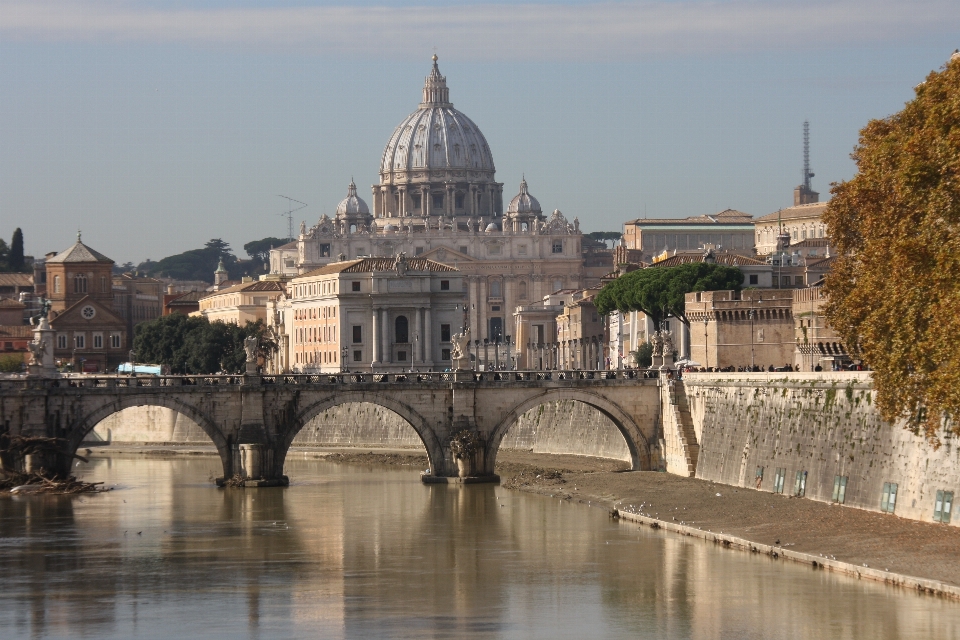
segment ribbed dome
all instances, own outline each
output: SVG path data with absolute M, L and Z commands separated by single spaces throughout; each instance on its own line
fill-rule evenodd
M 525 178 L 521 181 L 519 194 L 514 197 L 510 202 L 507 209 L 507 214 L 539 213 L 543 212 L 537 199 L 529 193 L 527 184 Z
M 495 171 L 492 155 L 486 140 L 479 128 L 466 116 L 454 108 L 449 101 L 449 90 L 446 85 L 445 77 L 441 76 L 434 56 L 432 73 L 427 77 L 423 91 L 423 100 L 418 109 L 407 117 L 395 130 L 384 150 L 380 170 L 381 175 L 399 171 L 405 172 L 446 170 Z M 429 181 L 430 175 L 424 175 L 416 180 Z
M 348 187 L 348 194 L 346 198 L 339 203 L 336 212 L 336 216 L 363 215 L 369 215 L 369 209 L 367 204 L 362 199 L 357 196 L 357 189 L 355 184 L 352 179 Z
M 485 232 L 490 233 L 494 232 L 499 231 L 499 228 L 495 222 L 490 222 L 485 229 Z

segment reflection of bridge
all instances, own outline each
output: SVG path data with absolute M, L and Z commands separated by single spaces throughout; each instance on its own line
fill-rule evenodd
M 105 417 L 133 406 L 163 406 L 188 416 L 212 439 L 220 454 L 225 478 L 239 474 L 251 484 L 276 484 L 286 482 L 283 474 L 284 458 L 295 436 L 312 418 L 337 405 L 363 402 L 376 404 L 397 413 L 414 428 L 426 448 L 433 477 L 456 476 L 450 445 L 452 435 L 463 428 L 478 432 L 485 444 L 484 455 L 478 457 L 478 475 L 492 475 L 500 442 L 519 416 L 545 402 L 572 399 L 596 408 L 614 423 L 626 440 L 635 470 L 650 468 L 650 442 L 654 439 L 659 407 L 658 382 L 634 371 L 489 372 L 289 375 L 267 376 L 208 376 L 31 378 L 0 381 L 0 424 L 7 433 L 63 438 L 68 444 L 60 459 L 44 461 L 46 465 L 67 473 L 73 456 L 85 436 Z

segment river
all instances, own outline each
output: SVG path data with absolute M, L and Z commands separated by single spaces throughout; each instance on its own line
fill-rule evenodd
M 485 485 L 454 487 L 420 484 L 417 469 L 371 468 L 290 457 L 286 468 L 294 483 L 286 489 L 217 489 L 210 483 L 220 464 L 213 456 L 168 459 L 98 458 L 76 468 L 79 477 L 117 487 L 108 493 L 76 497 L 10 496 L 0 497 L 0 564 L 4 575 L 0 607 L 0 637 L 7 638 L 496 638 L 656 638 L 660 639 L 887 638 L 960 638 L 960 603 L 841 576 L 611 520 L 604 510 Z

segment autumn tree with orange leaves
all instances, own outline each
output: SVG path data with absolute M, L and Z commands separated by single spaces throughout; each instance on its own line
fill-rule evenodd
M 825 283 L 828 322 L 842 335 L 848 350 L 873 368 L 877 407 L 885 420 L 907 419 L 909 427 L 938 443 L 943 428 L 960 434 L 960 332 L 960 55 L 955 54 L 940 72 L 933 72 L 915 90 L 916 95 L 901 112 L 882 120 L 871 121 L 862 131 L 853 155 L 859 169 L 855 177 L 832 187 L 833 197 L 823 215 L 839 254 Z

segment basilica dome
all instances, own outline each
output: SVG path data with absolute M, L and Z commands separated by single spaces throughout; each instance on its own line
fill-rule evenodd
M 362 215 L 369 215 L 369 209 L 367 203 L 357 196 L 357 189 L 355 184 L 352 179 L 348 187 L 348 196 L 340 202 L 335 213 L 339 217 Z
M 520 187 L 520 191 L 510 202 L 507 209 L 507 214 L 518 214 L 533 213 L 540 214 L 542 211 L 538 200 L 528 192 L 528 187 L 525 178 L 521 182 Z
M 437 172 L 481 172 L 492 181 L 495 168 L 491 152 L 484 136 L 475 123 L 461 112 L 453 108 L 444 76 L 440 75 L 435 55 L 432 70 L 425 82 L 422 101 L 418 108 L 399 124 L 390 138 L 383 153 L 380 169 L 381 183 L 403 182 L 428 182 L 437 180 Z

